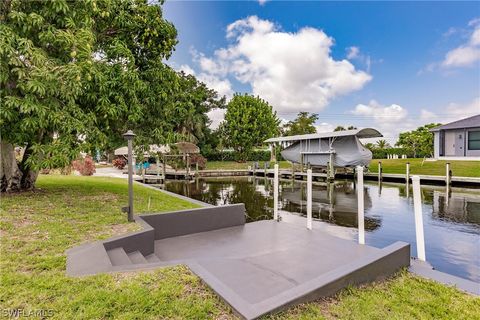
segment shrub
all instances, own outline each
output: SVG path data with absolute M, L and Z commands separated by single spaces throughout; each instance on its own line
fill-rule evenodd
M 72 164 L 73 168 L 77 171 L 83 176 L 90 176 L 94 174 L 96 170 L 95 169 L 95 165 L 93 160 L 90 156 L 86 156 L 84 159 L 76 160 L 72 162 Z
M 239 161 L 239 157 L 235 152 L 231 151 L 224 151 L 204 152 L 202 151 L 203 156 L 206 157 L 210 161 Z M 267 150 L 255 150 L 250 153 L 247 161 L 270 161 L 271 157 L 271 152 Z M 277 160 L 283 160 L 279 152 L 277 155 Z
M 127 163 L 125 159 L 123 158 L 117 158 L 112 161 L 113 166 L 120 170 L 124 168 L 125 167 Z
M 200 154 L 194 154 L 190 155 L 190 166 L 191 166 L 195 167 L 198 162 L 199 169 L 205 169 L 206 165 L 207 159 Z
M 60 169 L 60 174 L 63 175 L 69 175 L 71 174 L 73 169 L 72 166 L 73 165 L 70 165 L 66 166 Z

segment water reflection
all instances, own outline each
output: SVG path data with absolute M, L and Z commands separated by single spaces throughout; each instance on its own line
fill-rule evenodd
M 480 282 L 480 190 L 422 186 L 422 195 L 427 259 L 436 269 Z M 395 184 L 376 182 L 366 182 L 364 189 L 366 240 L 369 245 L 383 247 L 397 241 L 404 241 L 411 244 L 412 256 L 416 253 L 415 242 L 413 204 L 411 184 Z M 267 178 L 239 177 L 226 177 L 224 178 L 206 178 L 193 181 L 169 181 L 166 186 L 167 190 L 215 205 L 234 203 L 245 203 L 249 222 L 264 219 L 273 219 L 273 199 L 272 180 Z M 356 238 L 357 216 L 357 204 L 356 185 L 351 181 L 337 181 L 333 183 L 313 183 L 312 211 L 316 226 L 336 236 L 344 236 L 352 240 Z M 279 208 L 282 212 L 293 213 L 284 219 L 296 220 L 299 224 L 306 214 L 306 183 L 290 180 L 280 181 Z

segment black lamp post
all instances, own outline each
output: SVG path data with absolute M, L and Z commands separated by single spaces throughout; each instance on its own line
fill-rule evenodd
M 134 221 L 133 216 L 133 169 L 132 164 L 133 160 L 132 151 L 132 146 L 135 135 L 132 130 L 128 130 L 127 132 L 123 134 L 123 137 L 127 140 L 128 144 L 128 183 L 129 201 L 127 209 L 128 216 L 128 220 L 129 222 L 133 222 Z

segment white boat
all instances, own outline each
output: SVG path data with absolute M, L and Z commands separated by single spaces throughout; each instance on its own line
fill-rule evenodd
M 372 158 L 372 152 L 364 146 L 359 139 L 368 138 L 384 137 L 381 133 L 375 129 L 371 128 L 321 133 L 290 136 L 271 138 L 265 141 L 274 147 L 279 146 L 282 148 L 281 154 L 284 159 L 295 163 L 307 165 L 308 164 L 313 167 L 327 167 L 331 163 L 335 167 L 343 167 L 368 166 Z

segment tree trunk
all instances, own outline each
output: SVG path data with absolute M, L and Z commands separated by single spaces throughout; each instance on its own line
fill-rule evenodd
M 38 171 L 31 170 L 26 168 L 22 171 L 17 162 L 15 155 L 15 149 L 12 144 L 2 140 L 0 143 L 0 182 L 0 192 L 14 192 L 24 190 L 30 190 L 34 188 L 36 180 L 38 176 Z M 24 157 L 28 157 L 28 155 L 25 151 Z

